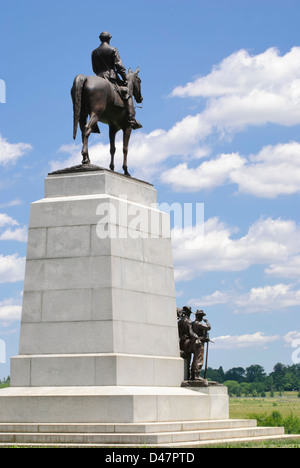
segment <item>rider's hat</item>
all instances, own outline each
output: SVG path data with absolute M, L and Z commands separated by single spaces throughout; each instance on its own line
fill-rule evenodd
M 105 31 L 106 32 L 102 32 L 99 37 L 101 41 L 106 40 L 108 39 L 109 41 L 112 37 L 110 33 Z

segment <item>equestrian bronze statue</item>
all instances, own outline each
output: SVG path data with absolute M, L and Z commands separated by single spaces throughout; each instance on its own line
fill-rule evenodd
M 125 175 L 130 176 L 128 170 L 127 159 L 129 142 L 132 131 L 143 127 L 136 119 L 133 98 L 138 103 L 142 103 L 143 99 L 141 92 L 141 80 L 139 76 L 139 67 L 135 72 L 130 69 L 127 74 L 119 54 L 118 50 L 110 45 L 111 35 L 106 32 L 100 34 L 101 45 L 92 52 L 92 65 L 95 76 L 76 75 L 71 92 L 73 103 L 74 119 L 73 138 L 76 139 L 78 124 L 82 134 L 82 165 L 89 165 L 90 161 L 88 149 L 88 140 L 91 133 L 100 133 L 98 121 L 107 124 L 109 128 L 110 152 L 111 157 L 110 168 L 113 172 L 115 167 L 114 158 L 116 150 L 115 145 L 115 138 L 118 131 L 123 130 L 123 168 Z

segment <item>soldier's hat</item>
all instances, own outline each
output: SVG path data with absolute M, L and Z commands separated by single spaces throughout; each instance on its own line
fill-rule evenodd
M 112 37 L 110 33 L 105 31 L 106 32 L 102 32 L 99 37 L 101 41 L 108 40 L 110 40 Z
M 199 315 L 205 317 L 203 316 L 207 316 L 206 315 L 203 310 L 197 310 L 195 314 L 196 316 Z
M 182 310 L 186 313 L 190 315 L 192 312 L 192 308 L 188 306 L 184 306 Z

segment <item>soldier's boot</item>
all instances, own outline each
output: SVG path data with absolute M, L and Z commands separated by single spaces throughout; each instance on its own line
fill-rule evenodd
M 198 372 L 193 372 L 192 375 L 192 380 L 202 380 L 200 376 L 200 371 Z
M 131 95 L 127 101 L 128 119 L 128 121 L 132 129 L 134 130 L 142 128 L 142 125 L 136 120 L 135 116 L 135 112 L 133 102 L 133 97 L 132 99 Z

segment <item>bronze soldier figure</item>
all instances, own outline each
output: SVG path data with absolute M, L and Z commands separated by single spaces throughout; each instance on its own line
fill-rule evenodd
M 211 329 L 211 326 L 207 319 L 203 318 L 207 315 L 201 310 L 197 310 L 195 316 L 196 318 L 192 325 L 193 332 L 198 336 L 199 340 L 199 346 L 197 355 L 194 356 L 193 367 L 192 380 L 201 380 L 200 375 L 204 362 L 204 349 L 205 343 L 209 341 L 208 333 Z
M 198 335 L 193 329 L 193 325 L 190 316 L 192 312 L 192 308 L 185 305 L 180 313 L 179 311 L 178 331 L 179 329 L 179 340 L 181 353 L 181 357 L 187 360 L 188 370 L 188 380 L 194 380 L 196 375 L 197 375 L 198 365 L 201 359 L 202 346 Z M 192 359 L 192 354 L 193 356 L 193 362 Z
M 101 45 L 92 52 L 92 65 L 94 73 L 98 76 L 110 81 L 122 98 L 128 113 L 128 120 L 132 129 L 142 128 L 142 126 L 135 118 L 135 111 L 133 101 L 133 96 L 128 91 L 128 87 L 126 70 L 120 57 L 118 50 L 110 45 L 110 41 L 112 37 L 110 33 L 106 32 L 102 32 L 99 37 L 101 41 Z

